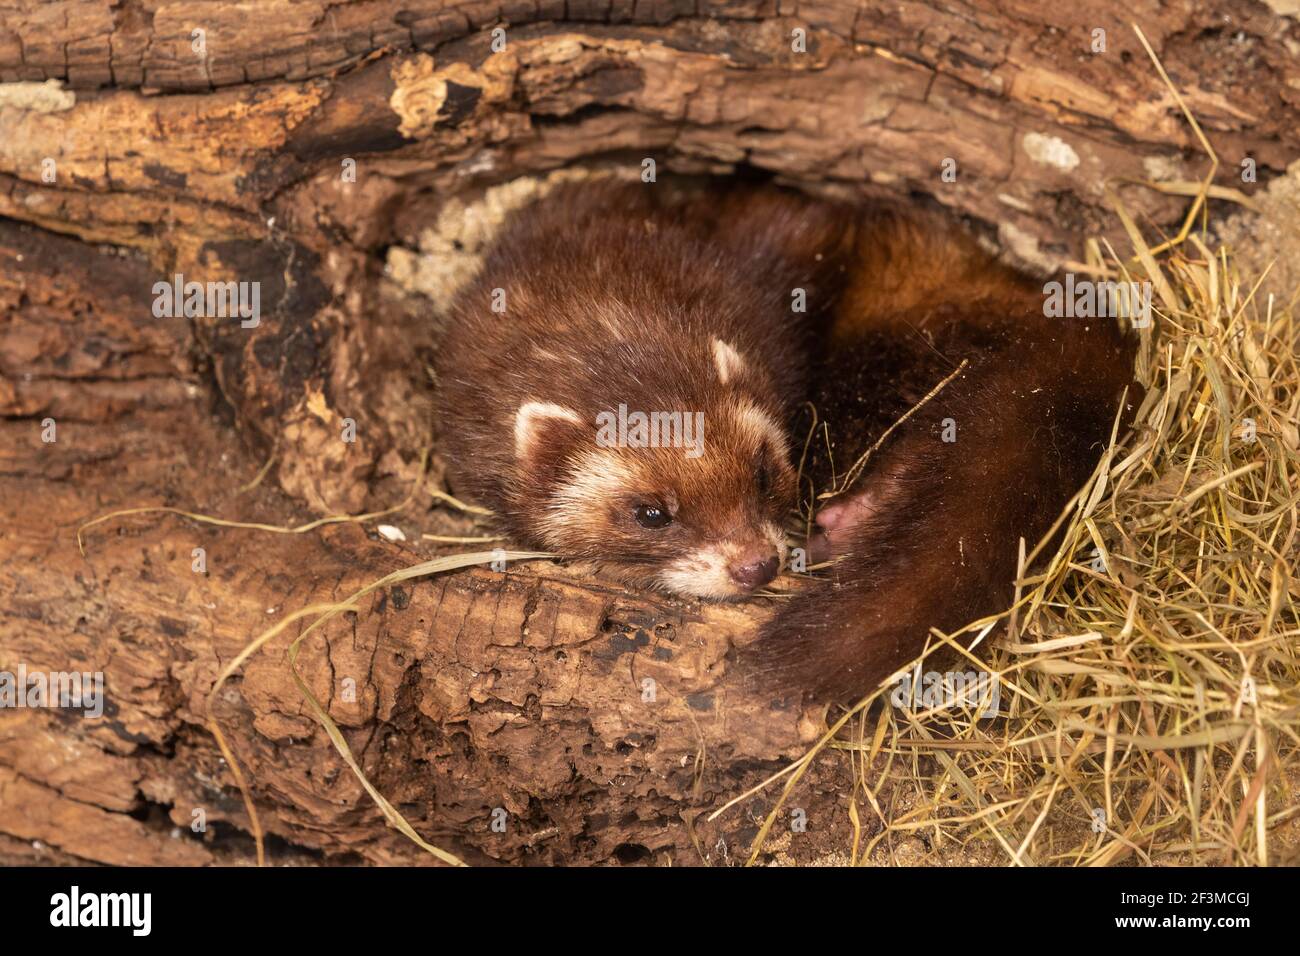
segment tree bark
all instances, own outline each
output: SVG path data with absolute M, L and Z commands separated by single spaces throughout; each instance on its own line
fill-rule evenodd
M 1239 187 L 1243 159 L 1265 183 L 1300 152 L 1300 30 L 1281 2 L 1002 4 L 588 0 L 517 2 L 122 2 L 0 0 L 0 669 L 104 671 L 111 706 L 100 721 L 29 709 L 0 714 L 0 859 L 186 864 L 250 859 L 249 824 L 231 774 L 203 723 L 203 701 L 220 669 L 261 629 L 300 606 L 340 598 L 378 576 L 429 556 L 417 532 L 466 533 L 465 521 L 419 506 L 392 518 L 413 541 L 395 544 L 353 524 L 292 536 L 200 525 L 169 514 L 122 518 L 91 530 L 84 558 L 76 547 L 76 526 L 113 509 L 158 504 L 269 524 L 382 507 L 405 496 L 428 438 L 426 374 L 438 308 L 385 274 L 392 248 L 414 248 L 446 203 L 522 175 L 595 162 L 723 174 L 751 166 L 795 185 L 847 195 L 924 193 L 965 218 L 1013 261 L 1043 269 L 1080 256 L 1084 235 L 1117 236 L 1102 187 L 1110 180 L 1197 180 L 1209 164 L 1128 23 L 1137 20 L 1220 154 L 1219 183 Z M 699 815 L 761 780 L 814 739 L 820 717 L 716 692 L 727 647 L 748 639 L 765 606 L 700 606 L 635 594 L 536 563 L 501 574 L 482 568 L 390 588 L 334 623 L 304 652 L 303 671 L 377 786 L 425 837 L 473 861 L 712 860 L 756 830 L 742 813 L 705 826 Z M 250 659 L 217 708 L 281 860 L 423 861 L 426 857 L 386 825 L 311 716 L 289 676 L 281 641 Z M 260 282 L 262 320 L 154 317 L 155 282 L 184 280 Z M 1136 188 L 1124 197 L 1150 229 L 1175 232 L 1185 201 Z M 816 768 L 805 803 L 834 809 L 837 763 Z M 196 809 L 209 823 L 204 839 L 191 838 Z M 191 570 L 195 547 L 206 549 L 207 572 Z M 240 491 L 270 457 L 268 480 Z M 338 440 L 347 418 L 356 422 L 357 442 Z

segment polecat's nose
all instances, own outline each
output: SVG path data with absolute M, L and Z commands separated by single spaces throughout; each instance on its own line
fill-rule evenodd
M 775 578 L 779 567 L 778 557 L 774 555 L 763 559 L 745 563 L 731 568 L 730 573 L 733 579 L 742 586 L 752 590 L 767 584 Z

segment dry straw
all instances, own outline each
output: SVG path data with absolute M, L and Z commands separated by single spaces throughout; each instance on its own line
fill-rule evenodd
M 857 706 L 836 716 L 814 748 L 763 785 L 785 780 L 782 791 L 751 849 L 755 861 L 786 799 L 819 752 L 841 750 L 852 762 L 855 783 L 848 804 L 854 862 L 865 862 L 893 837 L 923 835 L 936 859 L 990 845 L 1010 864 L 1270 864 L 1299 862 L 1300 758 L 1300 585 L 1294 575 L 1300 495 L 1300 373 L 1294 297 L 1286 303 L 1258 292 L 1264 277 L 1239 275 L 1228 249 L 1211 250 L 1193 228 L 1206 220 L 1206 198 L 1245 200 L 1238 192 L 1209 185 L 1219 160 L 1176 91 L 1175 96 L 1212 163 L 1204 182 L 1148 184 L 1165 192 L 1195 196 L 1182 232 L 1151 246 L 1114 192 L 1110 195 L 1135 251 L 1128 261 L 1091 243 L 1087 270 L 1102 279 L 1151 282 L 1157 298 L 1153 328 L 1143 330 L 1136 376 L 1146 389 L 1131 435 L 1115 434 L 1094 475 L 1061 516 L 1059 547 L 1048 557 L 1020 546 L 1021 572 L 1013 608 L 935 639 L 915 669 L 940 648 L 960 655 L 966 671 L 991 670 L 1000 684 L 1000 714 L 979 720 L 970 706 L 915 711 L 889 705 L 893 677 Z M 969 650 L 996 631 L 1003 635 L 977 657 Z
M 1057 522 L 1059 547 L 1049 556 L 1020 542 L 1021 572 L 1013 608 L 947 635 L 934 632 L 932 646 L 908 670 L 922 670 L 929 655 L 944 649 L 997 676 L 1002 704 L 997 717 L 979 719 L 969 707 L 933 707 L 922 712 L 879 704 L 894 680 L 830 722 L 819 742 L 798 760 L 714 813 L 715 817 L 778 780 L 785 785 L 751 848 L 754 862 L 787 797 L 818 755 L 830 750 L 845 753 L 855 771 L 848 806 L 854 862 L 865 861 L 893 835 L 925 834 L 936 853 L 953 846 L 991 845 L 1012 864 L 1108 865 L 1123 862 L 1268 864 L 1300 861 L 1296 846 L 1274 838 L 1296 829 L 1300 772 L 1300 586 L 1294 576 L 1300 496 L 1300 390 L 1294 305 L 1257 294 L 1263 277 L 1240 276 L 1227 249 L 1212 252 L 1193 230 L 1210 197 L 1250 204 L 1239 192 L 1211 185 L 1219 160 L 1174 90 L 1212 165 L 1204 182 L 1144 185 L 1194 199 L 1182 232 L 1152 247 L 1113 192 L 1110 197 L 1135 249 L 1129 260 L 1091 242 L 1086 271 L 1104 279 L 1151 282 L 1160 300 L 1154 328 L 1143 330 L 1136 375 L 1146 390 L 1131 435 L 1115 433 L 1096 471 Z M 360 610 L 359 599 L 390 584 L 498 559 L 527 560 L 551 555 L 497 551 L 448 556 L 403 569 L 360 588 L 343 601 L 303 608 L 256 637 L 222 670 L 208 698 L 208 722 L 242 792 L 262 862 L 262 830 L 244 779 L 210 708 L 222 686 L 251 655 L 300 619 L 313 618 L 287 651 L 294 680 L 332 742 L 391 825 L 444 863 L 459 864 L 457 857 L 425 842 L 365 777 L 336 725 L 297 671 L 301 643 L 334 616 Z M 129 509 L 95 519 L 80 530 L 122 515 L 163 512 L 230 527 L 300 534 L 326 523 L 376 518 L 404 508 L 404 504 L 371 515 L 331 517 L 293 528 L 221 520 L 172 508 Z M 483 512 L 436 491 L 434 497 L 470 513 Z M 907 792 L 917 797 L 905 811 L 892 803 Z M 977 657 L 971 652 L 996 631 L 1000 636 Z

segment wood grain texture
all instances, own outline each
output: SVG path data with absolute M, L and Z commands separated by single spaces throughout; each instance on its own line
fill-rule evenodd
M 1300 153 L 1298 23 L 1251 1 L 1040 4 L 633 0 L 390 2 L 0 0 L 0 666 L 105 671 L 112 711 L 98 722 L 35 711 L 0 715 L 0 858 L 180 863 L 248 861 L 251 847 L 239 794 L 202 722 L 202 701 L 222 665 L 280 613 L 348 591 L 427 554 L 346 525 L 295 538 L 200 526 L 175 517 L 135 518 L 94 529 L 84 559 L 75 548 L 75 526 L 116 507 L 162 504 L 275 523 L 387 505 L 405 495 L 428 437 L 426 367 L 435 338 L 426 307 L 384 278 L 384 250 L 416 241 L 445 200 L 526 174 L 600 160 L 695 173 L 753 167 L 800 186 L 847 195 L 924 193 L 973 223 L 1013 261 L 1044 267 L 1079 255 L 1082 235 L 1116 233 L 1102 190 L 1108 179 L 1195 179 L 1207 164 L 1128 25 L 1137 19 L 1224 159 L 1219 181 L 1239 188 L 1239 161 L 1253 157 L 1264 183 Z M 534 565 L 503 575 L 481 569 L 392 589 L 330 627 L 304 654 L 305 673 L 381 788 L 426 836 L 475 860 L 597 862 L 667 853 L 684 863 L 753 832 L 753 821 L 733 817 L 693 835 L 684 822 L 770 773 L 811 738 L 813 717 L 711 693 L 729 642 L 747 640 L 770 607 L 695 607 L 633 594 Z M 223 697 L 219 711 L 283 861 L 422 861 L 382 820 L 305 709 L 277 644 L 253 659 Z M 261 282 L 263 315 L 257 329 L 218 319 L 154 318 L 152 285 L 179 273 L 188 279 Z M 1125 196 L 1149 229 L 1174 229 L 1183 202 L 1135 189 Z M 423 502 L 400 517 L 407 532 L 464 530 Z M 250 493 L 238 490 L 274 452 L 270 478 Z M 188 830 L 196 808 L 211 822 L 202 840 Z M 60 423 L 57 444 L 40 442 L 45 417 Z M 192 548 L 208 550 L 208 573 L 191 571 Z M 345 418 L 357 422 L 358 443 L 337 440 Z M 1092 29 L 1106 29 L 1107 52 L 1090 53 Z M 511 820 L 504 835 L 488 827 L 498 806 Z M 807 53 L 791 51 L 793 30 L 806 30 Z M 659 687 L 656 703 L 641 700 L 643 677 Z M 957 161 L 956 182 L 940 179 L 943 159 Z M 342 679 L 355 680 L 356 702 L 341 698 Z M 501 26 L 507 46 L 493 53 L 491 29 Z

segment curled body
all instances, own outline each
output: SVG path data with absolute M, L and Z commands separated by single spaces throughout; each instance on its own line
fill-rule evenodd
M 891 208 L 863 210 L 844 291 L 821 340 L 811 399 L 836 436 L 834 455 L 815 455 L 808 465 L 819 488 L 828 486 L 893 423 L 903 419 L 848 489 L 824 502 L 817 512 L 812 551 L 834 561 L 812 592 L 784 608 L 753 643 L 742 649 L 729 677 L 754 692 L 779 697 L 799 692 L 821 699 L 856 700 L 917 655 L 934 628 L 946 633 L 1011 606 L 1021 538 L 1033 549 L 1097 466 L 1122 408 L 1126 418 L 1141 396 L 1133 377 L 1135 342 L 1113 318 L 1052 318 L 1045 314 L 1043 285 L 994 261 L 966 233 L 933 216 Z
M 438 360 L 440 439 L 456 492 L 491 507 L 515 542 L 597 562 L 629 584 L 710 599 L 742 598 L 772 580 L 787 558 L 787 534 L 800 494 L 795 457 L 800 409 L 809 399 L 831 426 L 835 448 L 814 447 L 805 473 L 819 488 L 939 381 L 957 372 L 941 391 L 893 433 L 853 485 L 819 509 L 813 540 L 795 542 L 834 562 L 826 575 L 784 607 L 729 663 L 726 680 L 757 694 L 843 699 L 859 695 L 919 652 L 931 627 L 953 629 L 1010 602 L 1018 538 L 1036 542 L 1092 470 L 1105 443 L 1132 367 L 1131 349 L 1111 320 L 1047 319 L 1040 286 L 993 261 L 951 223 L 890 207 L 851 208 L 768 190 L 738 190 L 705 199 L 645 185 L 587 184 L 563 188 L 514 216 L 492 248 L 477 279 L 456 298 Z

